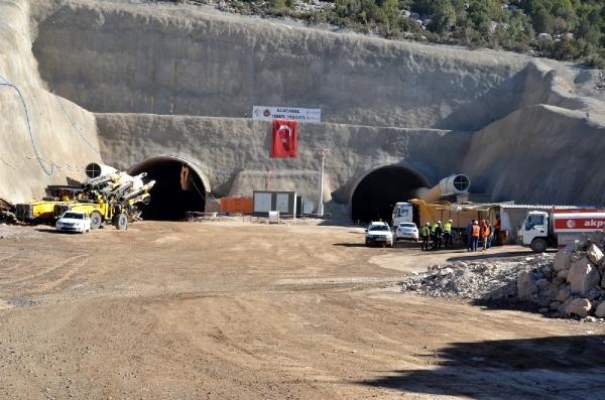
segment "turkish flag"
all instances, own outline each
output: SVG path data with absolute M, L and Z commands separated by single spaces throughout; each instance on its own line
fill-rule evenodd
M 272 144 L 270 154 L 271 157 L 276 158 L 289 158 L 287 157 L 296 158 L 297 156 L 297 121 L 289 120 L 273 120 L 272 131 Z

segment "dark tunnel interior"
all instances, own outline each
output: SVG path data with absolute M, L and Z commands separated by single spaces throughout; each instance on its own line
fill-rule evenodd
M 364 177 L 354 190 L 351 201 L 351 214 L 353 222 L 367 223 L 371 221 L 381 220 L 386 222 L 391 223 L 392 210 L 396 202 L 406 201 L 416 196 L 416 193 L 419 188 L 427 187 L 428 183 L 421 175 L 407 168 L 398 166 L 387 166 L 375 170 Z
M 206 190 L 200 177 L 191 169 L 185 166 L 188 171 L 185 184 L 188 190 L 184 190 L 181 180 L 184 164 L 177 160 L 159 160 L 142 165 L 132 170 L 129 174 L 134 175 L 146 172 L 145 183 L 155 179 L 156 183 L 150 192 L 150 202 L 146 205 L 142 204 L 138 205 L 142 211 L 142 218 L 148 220 L 181 220 L 185 218 L 187 211 L 196 211 L 201 212 L 205 211 Z

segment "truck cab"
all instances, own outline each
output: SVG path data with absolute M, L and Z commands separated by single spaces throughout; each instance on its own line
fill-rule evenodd
M 393 210 L 392 215 L 392 227 L 396 228 L 400 223 L 405 222 L 414 222 L 414 205 L 409 202 L 397 202 Z
M 542 211 L 529 211 L 518 232 L 518 237 L 524 246 L 529 246 L 535 252 L 542 252 L 546 250 L 549 245 L 551 233 L 549 227 L 549 213 Z

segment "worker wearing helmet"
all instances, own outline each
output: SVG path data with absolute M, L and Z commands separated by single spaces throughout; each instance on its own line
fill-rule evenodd
M 452 219 L 450 219 L 444 224 L 443 228 L 444 234 L 443 232 L 444 238 L 444 247 L 451 247 L 452 245 Z
M 472 251 L 472 240 L 473 224 L 474 220 L 470 220 L 469 225 L 468 223 L 466 231 L 467 239 L 467 251 Z
M 442 244 L 443 232 L 443 228 L 441 222 L 442 221 L 437 221 L 435 228 L 434 226 L 433 237 L 433 248 L 438 249 L 440 248 Z
M 431 229 L 433 233 L 434 233 L 438 226 L 441 225 L 441 221 L 439 220 L 437 221 L 433 224 Z
M 481 226 L 480 233 L 483 243 L 483 250 L 486 250 L 490 248 L 491 244 L 491 228 L 489 222 L 485 220 L 482 220 L 482 224 Z
M 431 223 L 427 222 L 426 223 L 421 229 L 422 246 L 421 249 L 424 250 L 428 250 L 429 248 L 429 240 L 431 232 L 430 224 Z
M 480 235 L 480 227 L 477 220 L 473 220 L 472 231 L 472 243 L 471 245 L 472 251 L 477 251 L 477 248 Z

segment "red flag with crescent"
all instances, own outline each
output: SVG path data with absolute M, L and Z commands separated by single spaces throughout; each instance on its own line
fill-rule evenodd
M 270 156 L 276 158 L 289 158 L 287 157 L 296 158 L 297 156 L 297 122 L 292 120 L 281 120 L 277 119 L 273 120 L 272 131 L 273 135 Z

